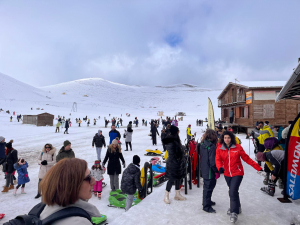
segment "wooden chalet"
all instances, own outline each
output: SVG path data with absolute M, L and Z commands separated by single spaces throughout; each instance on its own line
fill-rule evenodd
M 23 124 L 30 124 L 38 126 L 53 126 L 54 115 L 47 113 L 41 113 L 43 114 L 33 115 L 23 115 Z
M 218 107 L 221 108 L 221 120 L 228 124 L 229 122 L 229 114 L 232 108 L 234 112 L 234 121 L 232 126 L 238 126 L 248 133 L 248 128 L 253 128 L 257 121 L 269 121 L 272 127 L 277 125 L 286 127 L 288 125 L 288 121 L 293 120 L 300 111 L 300 106 L 299 101 L 288 99 L 281 100 L 275 103 L 275 100 L 277 96 L 286 82 L 284 81 L 255 81 L 251 82 L 246 82 L 236 83 L 230 82 L 224 89 L 218 97 Z

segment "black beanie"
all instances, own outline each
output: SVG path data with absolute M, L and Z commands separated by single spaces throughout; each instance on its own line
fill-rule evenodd
M 6 143 L 5 147 L 8 149 L 12 149 L 12 144 L 13 143 L 9 142 L 7 143 Z
M 171 125 L 170 129 L 170 133 L 173 135 L 176 135 L 178 133 L 179 129 L 177 126 Z
M 134 155 L 133 158 L 133 164 L 138 165 L 140 164 L 140 157 L 138 155 Z

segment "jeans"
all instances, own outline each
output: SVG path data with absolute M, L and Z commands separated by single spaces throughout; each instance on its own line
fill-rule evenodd
M 125 211 L 128 211 L 131 207 L 134 199 L 134 195 L 127 195 L 126 204 Z
M 205 210 L 209 210 L 211 207 L 211 197 L 214 189 L 216 185 L 216 179 L 204 179 L 203 190 L 203 209 Z
M 176 180 L 172 179 L 169 179 L 167 183 L 166 190 L 166 191 L 170 192 L 171 189 L 174 182 L 175 182 L 175 190 L 179 190 L 180 188 L 180 183 L 181 183 L 180 179 L 174 179 Z
M 110 179 L 110 182 L 111 190 L 114 191 L 118 189 L 119 189 L 119 174 L 114 173 L 116 174 L 112 175 L 109 175 Z
M 229 177 L 225 176 L 225 179 L 229 188 L 230 206 L 230 212 L 233 213 L 239 214 L 239 207 L 241 206 L 240 202 L 239 193 L 239 187 L 242 181 L 243 177 L 244 176 L 239 176 Z
M 6 178 L 6 187 L 9 187 L 9 185 L 13 185 L 13 177 L 12 173 L 7 173 Z
M 126 150 L 128 150 L 128 146 L 129 144 L 131 150 L 132 152 L 132 147 L 131 142 L 126 142 Z
M 96 147 L 97 158 L 100 162 L 101 160 L 101 153 L 102 147 Z

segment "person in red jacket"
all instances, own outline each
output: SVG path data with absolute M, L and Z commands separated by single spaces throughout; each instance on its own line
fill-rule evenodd
M 263 171 L 261 167 L 246 154 L 241 145 L 237 144 L 233 133 L 229 131 L 225 131 L 221 136 L 219 144 L 216 151 L 216 157 L 215 159 L 217 168 L 220 173 L 224 173 L 225 179 L 229 188 L 230 208 L 227 213 L 230 217 L 230 221 L 234 223 L 238 220 L 238 216 L 241 212 L 241 207 L 239 195 L 239 187 L 242 181 L 244 174 L 244 172 L 242 164 L 241 159 L 258 171 L 259 174 L 262 175 Z

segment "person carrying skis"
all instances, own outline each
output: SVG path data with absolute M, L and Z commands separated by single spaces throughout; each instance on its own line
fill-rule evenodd
M 203 190 L 203 209 L 205 212 L 212 213 L 216 213 L 216 211 L 212 208 L 216 203 L 210 200 L 214 189 L 216 185 L 216 180 L 220 175 L 215 162 L 216 150 L 216 146 L 218 139 L 218 138 L 215 131 L 211 129 L 207 129 L 202 138 L 202 142 L 197 145 L 197 149 L 198 155 L 200 152 L 200 161 L 202 177 L 204 181 Z
M 244 174 L 243 166 L 242 165 L 241 158 L 248 164 L 258 171 L 258 174 L 264 175 L 262 168 L 246 154 L 244 150 L 240 144 L 236 144 L 236 139 L 232 132 L 226 130 L 221 136 L 216 152 L 216 157 L 215 159 L 218 170 L 222 175 L 223 172 L 227 184 L 229 188 L 230 206 L 229 210 L 227 212 L 228 215 L 230 215 L 230 221 L 234 223 L 238 220 L 238 216 L 241 212 L 241 206 L 239 194 L 239 187 L 242 181 Z
M 123 193 L 127 194 L 126 204 L 125 211 L 128 211 L 131 207 L 134 199 L 134 195 L 137 189 L 142 192 L 141 178 L 140 163 L 140 158 L 138 155 L 134 155 L 133 158 L 133 162 L 129 164 L 127 168 L 124 170 L 121 182 L 121 189 Z

